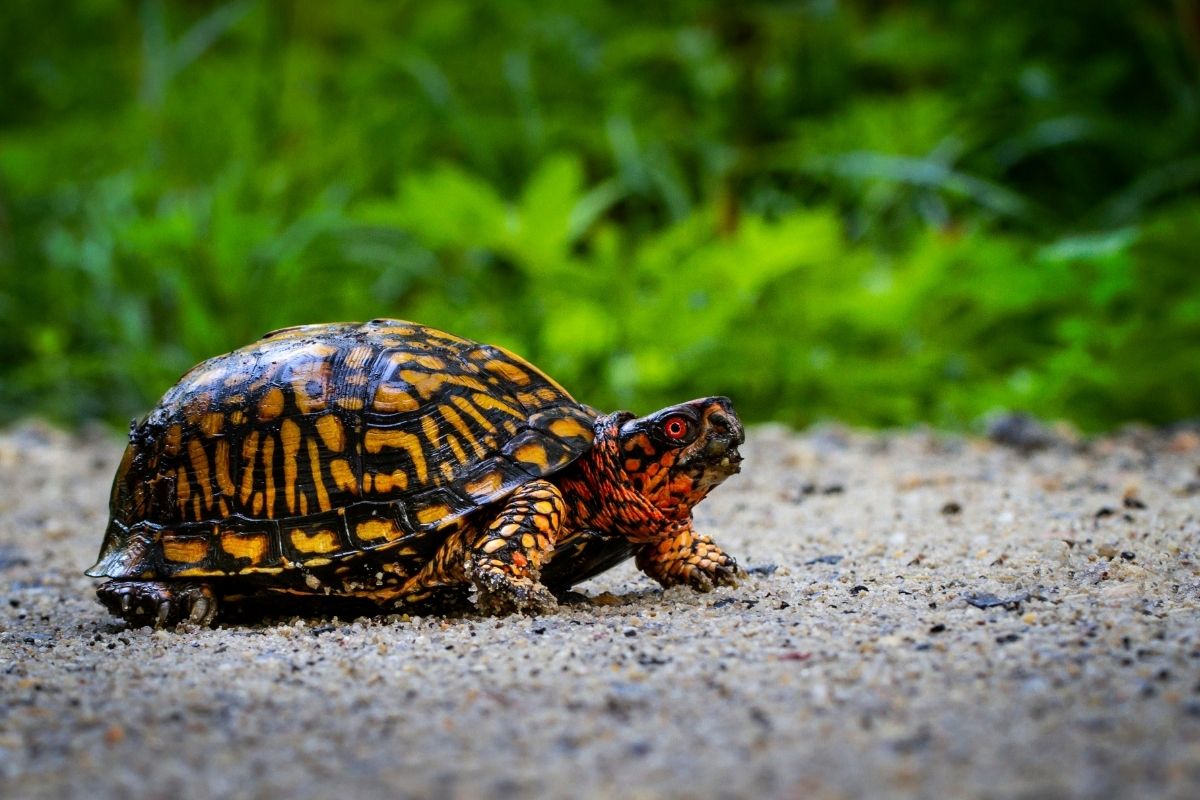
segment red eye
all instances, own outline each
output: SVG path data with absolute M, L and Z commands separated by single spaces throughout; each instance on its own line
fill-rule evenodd
M 689 425 L 687 420 L 681 417 L 671 417 L 664 422 L 662 430 L 666 437 L 673 440 L 679 440 L 684 438 L 687 434 L 689 429 Z

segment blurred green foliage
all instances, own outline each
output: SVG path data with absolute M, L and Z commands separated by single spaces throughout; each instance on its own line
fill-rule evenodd
M 698 394 L 728 393 L 748 419 L 804 423 L 827 416 L 858 423 L 964 425 L 995 408 L 1023 409 L 1097 429 L 1135 418 L 1161 422 L 1197 414 L 1200 391 L 1200 4 L 1191 0 L 1108 0 L 1004 4 L 954 0 L 620 3 L 448 0 L 413 2 L 7 1 L 0 12 L 0 202 L 0 411 L 8 419 L 31 412 L 69 421 L 140 414 L 192 363 L 248 342 L 271 328 L 306 322 L 398 315 L 507 346 L 533 359 L 588 403 L 643 411 Z

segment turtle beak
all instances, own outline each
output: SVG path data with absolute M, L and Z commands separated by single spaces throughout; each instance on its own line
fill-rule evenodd
M 737 451 L 738 446 L 744 443 L 745 439 L 744 428 L 732 410 L 718 409 L 711 410 L 705 417 L 710 431 L 704 450 L 706 455 L 712 457 L 717 457 L 727 454 L 741 458 Z
M 713 485 L 738 472 L 743 458 L 738 449 L 745 440 L 744 428 L 733 409 L 730 400 L 724 397 L 715 397 L 696 402 L 703 407 L 702 413 L 704 443 L 699 450 L 704 467 L 702 481 Z

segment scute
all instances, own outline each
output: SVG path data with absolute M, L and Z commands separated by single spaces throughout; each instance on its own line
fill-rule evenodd
M 380 319 L 369 322 L 298 326 L 274 331 L 252 345 L 203 362 L 187 372 L 142 422 L 135 424 L 110 499 L 110 520 L 100 557 L 87 574 L 117 578 L 181 577 L 278 573 L 283 569 L 319 567 L 436 534 L 458 519 L 506 496 L 522 483 L 560 470 L 590 448 L 595 411 L 579 403 L 534 365 L 507 351 L 410 322 Z

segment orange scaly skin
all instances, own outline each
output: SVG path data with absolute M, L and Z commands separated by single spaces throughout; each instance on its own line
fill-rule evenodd
M 706 536 L 696 535 L 692 527 L 692 509 L 719 483 L 739 468 L 736 446 L 744 440 L 743 431 L 726 398 L 714 398 L 689 404 L 697 410 L 699 432 L 695 440 L 682 448 L 657 440 L 651 433 L 659 420 L 670 417 L 672 408 L 646 419 L 652 422 L 628 421 L 631 415 L 616 414 L 596 420 L 597 437 L 591 452 L 575 464 L 561 483 L 573 511 L 572 526 L 621 537 L 636 545 L 636 566 L 664 586 L 687 584 L 703 591 L 735 582 L 737 564 Z M 688 459 L 693 459 L 694 469 L 686 469 Z
M 669 531 L 657 544 L 647 545 L 638 551 L 636 561 L 637 567 L 664 586 L 687 584 L 701 591 L 709 591 L 716 585 L 734 585 L 737 566 L 733 558 L 724 553 L 707 535 L 697 535 L 692 529 L 690 523 Z

